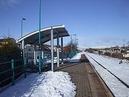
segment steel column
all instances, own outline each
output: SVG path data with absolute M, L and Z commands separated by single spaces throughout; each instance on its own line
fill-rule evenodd
M 34 48 L 34 63 L 36 66 L 36 52 Z
M 63 37 L 61 37 L 61 62 L 63 65 Z
M 59 67 L 60 58 L 59 57 L 59 36 L 57 32 L 57 67 Z
M 14 59 L 12 59 L 11 62 L 12 76 L 12 85 L 16 84 L 15 83 L 15 75 L 14 68 L 15 70 L 14 65 Z
M 53 63 L 54 59 L 53 53 L 54 45 L 53 32 L 53 28 L 51 26 L 51 70 L 54 71 L 54 65 L 53 67 L 54 63 L 54 61 Z
M 22 53 L 23 57 L 23 64 L 24 66 L 23 65 L 24 69 L 24 76 L 26 79 L 26 65 L 27 61 L 26 63 L 27 59 L 25 57 L 25 44 L 23 39 L 22 42 L 22 47 L 21 45 L 22 49 L 22 51 L 23 55 Z
M 42 60 L 44 57 L 44 52 L 42 50 Z

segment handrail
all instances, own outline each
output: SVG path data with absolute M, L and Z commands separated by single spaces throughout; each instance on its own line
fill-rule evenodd
M 0 63 L 0 65 L 11 63 L 11 61 L 7 61 L 9 62 L 4 62 Z
M 0 65 L 11 63 L 11 61 L 6 61 L 8 62 L 1 62 Z M 16 60 L 14 61 L 16 62 L 21 61 L 23 59 L 18 59 Z
M 10 80 L 10 83 L 11 81 L 13 86 L 15 83 L 16 78 L 19 74 L 23 74 L 23 72 L 26 78 L 26 69 L 25 71 L 26 66 L 24 66 L 25 64 L 24 65 L 22 61 L 24 60 L 20 59 L 16 60 L 12 59 L 11 61 L 1 63 L 0 62 L 1 68 L 3 64 L 3 70 L 1 71 L 0 72 L 0 76 L 1 76 L 0 80 L 0 84 L 3 86 L 5 85 L 2 85 L 4 82 L 7 83 L 5 82 Z M 4 71 L 4 66 L 7 65 L 6 70 L 5 69 Z M 21 63 L 19 66 L 17 62 L 21 62 Z M 7 76 L 3 76 L 5 78 L 2 78 L 2 76 L 2 75 L 6 75 Z M 21 69 L 22 70 L 19 69 L 20 67 Z

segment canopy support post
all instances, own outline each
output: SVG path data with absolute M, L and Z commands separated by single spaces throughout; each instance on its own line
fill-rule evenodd
M 57 67 L 59 67 L 60 60 L 59 55 L 59 34 L 57 32 Z
M 54 71 L 54 65 L 53 67 L 54 63 L 53 62 L 54 58 L 53 53 L 54 45 L 53 32 L 53 28 L 51 26 L 51 71 Z
M 61 37 L 61 64 L 63 64 L 63 37 Z

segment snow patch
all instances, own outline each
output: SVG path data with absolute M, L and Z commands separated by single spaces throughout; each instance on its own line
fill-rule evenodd
M 9 88 L 0 94 L 0 97 L 9 97 L 7 96 L 12 97 L 75 97 L 76 93 L 76 86 L 71 82 L 71 78 L 69 74 L 66 72 L 59 71 L 57 72 L 47 71 L 49 72 L 46 72 L 40 75 L 36 74 L 32 74 L 25 79 L 21 81 L 15 85 Z
M 85 53 L 83 52 L 79 52 L 81 53 L 78 53 L 70 59 L 70 62 L 79 62 L 81 58 L 81 55 Z
M 83 54 L 83 52 L 79 52 L 81 53 L 77 53 L 73 58 L 72 56 L 71 60 L 79 60 L 81 58 L 81 54 Z

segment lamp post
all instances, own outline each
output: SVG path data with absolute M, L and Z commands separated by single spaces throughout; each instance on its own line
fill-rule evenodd
M 24 41 L 25 40 L 22 40 L 22 44 L 21 45 L 23 46 L 21 46 L 23 53 L 23 59 L 24 71 L 24 76 L 26 79 L 26 73 L 25 68 L 26 62 L 25 55 L 24 44 L 25 46 Z M 22 18 L 21 21 L 21 38 L 23 35 L 23 21 L 27 20 L 25 19 L 27 18 Z
M 27 18 L 22 18 L 21 21 L 21 38 L 23 35 L 23 23 L 26 19 Z
M 39 69 L 39 75 L 41 72 L 41 0 L 39 2 L 39 38 L 38 36 L 39 40 L 39 65 L 38 63 L 39 67 L 38 65 Z

